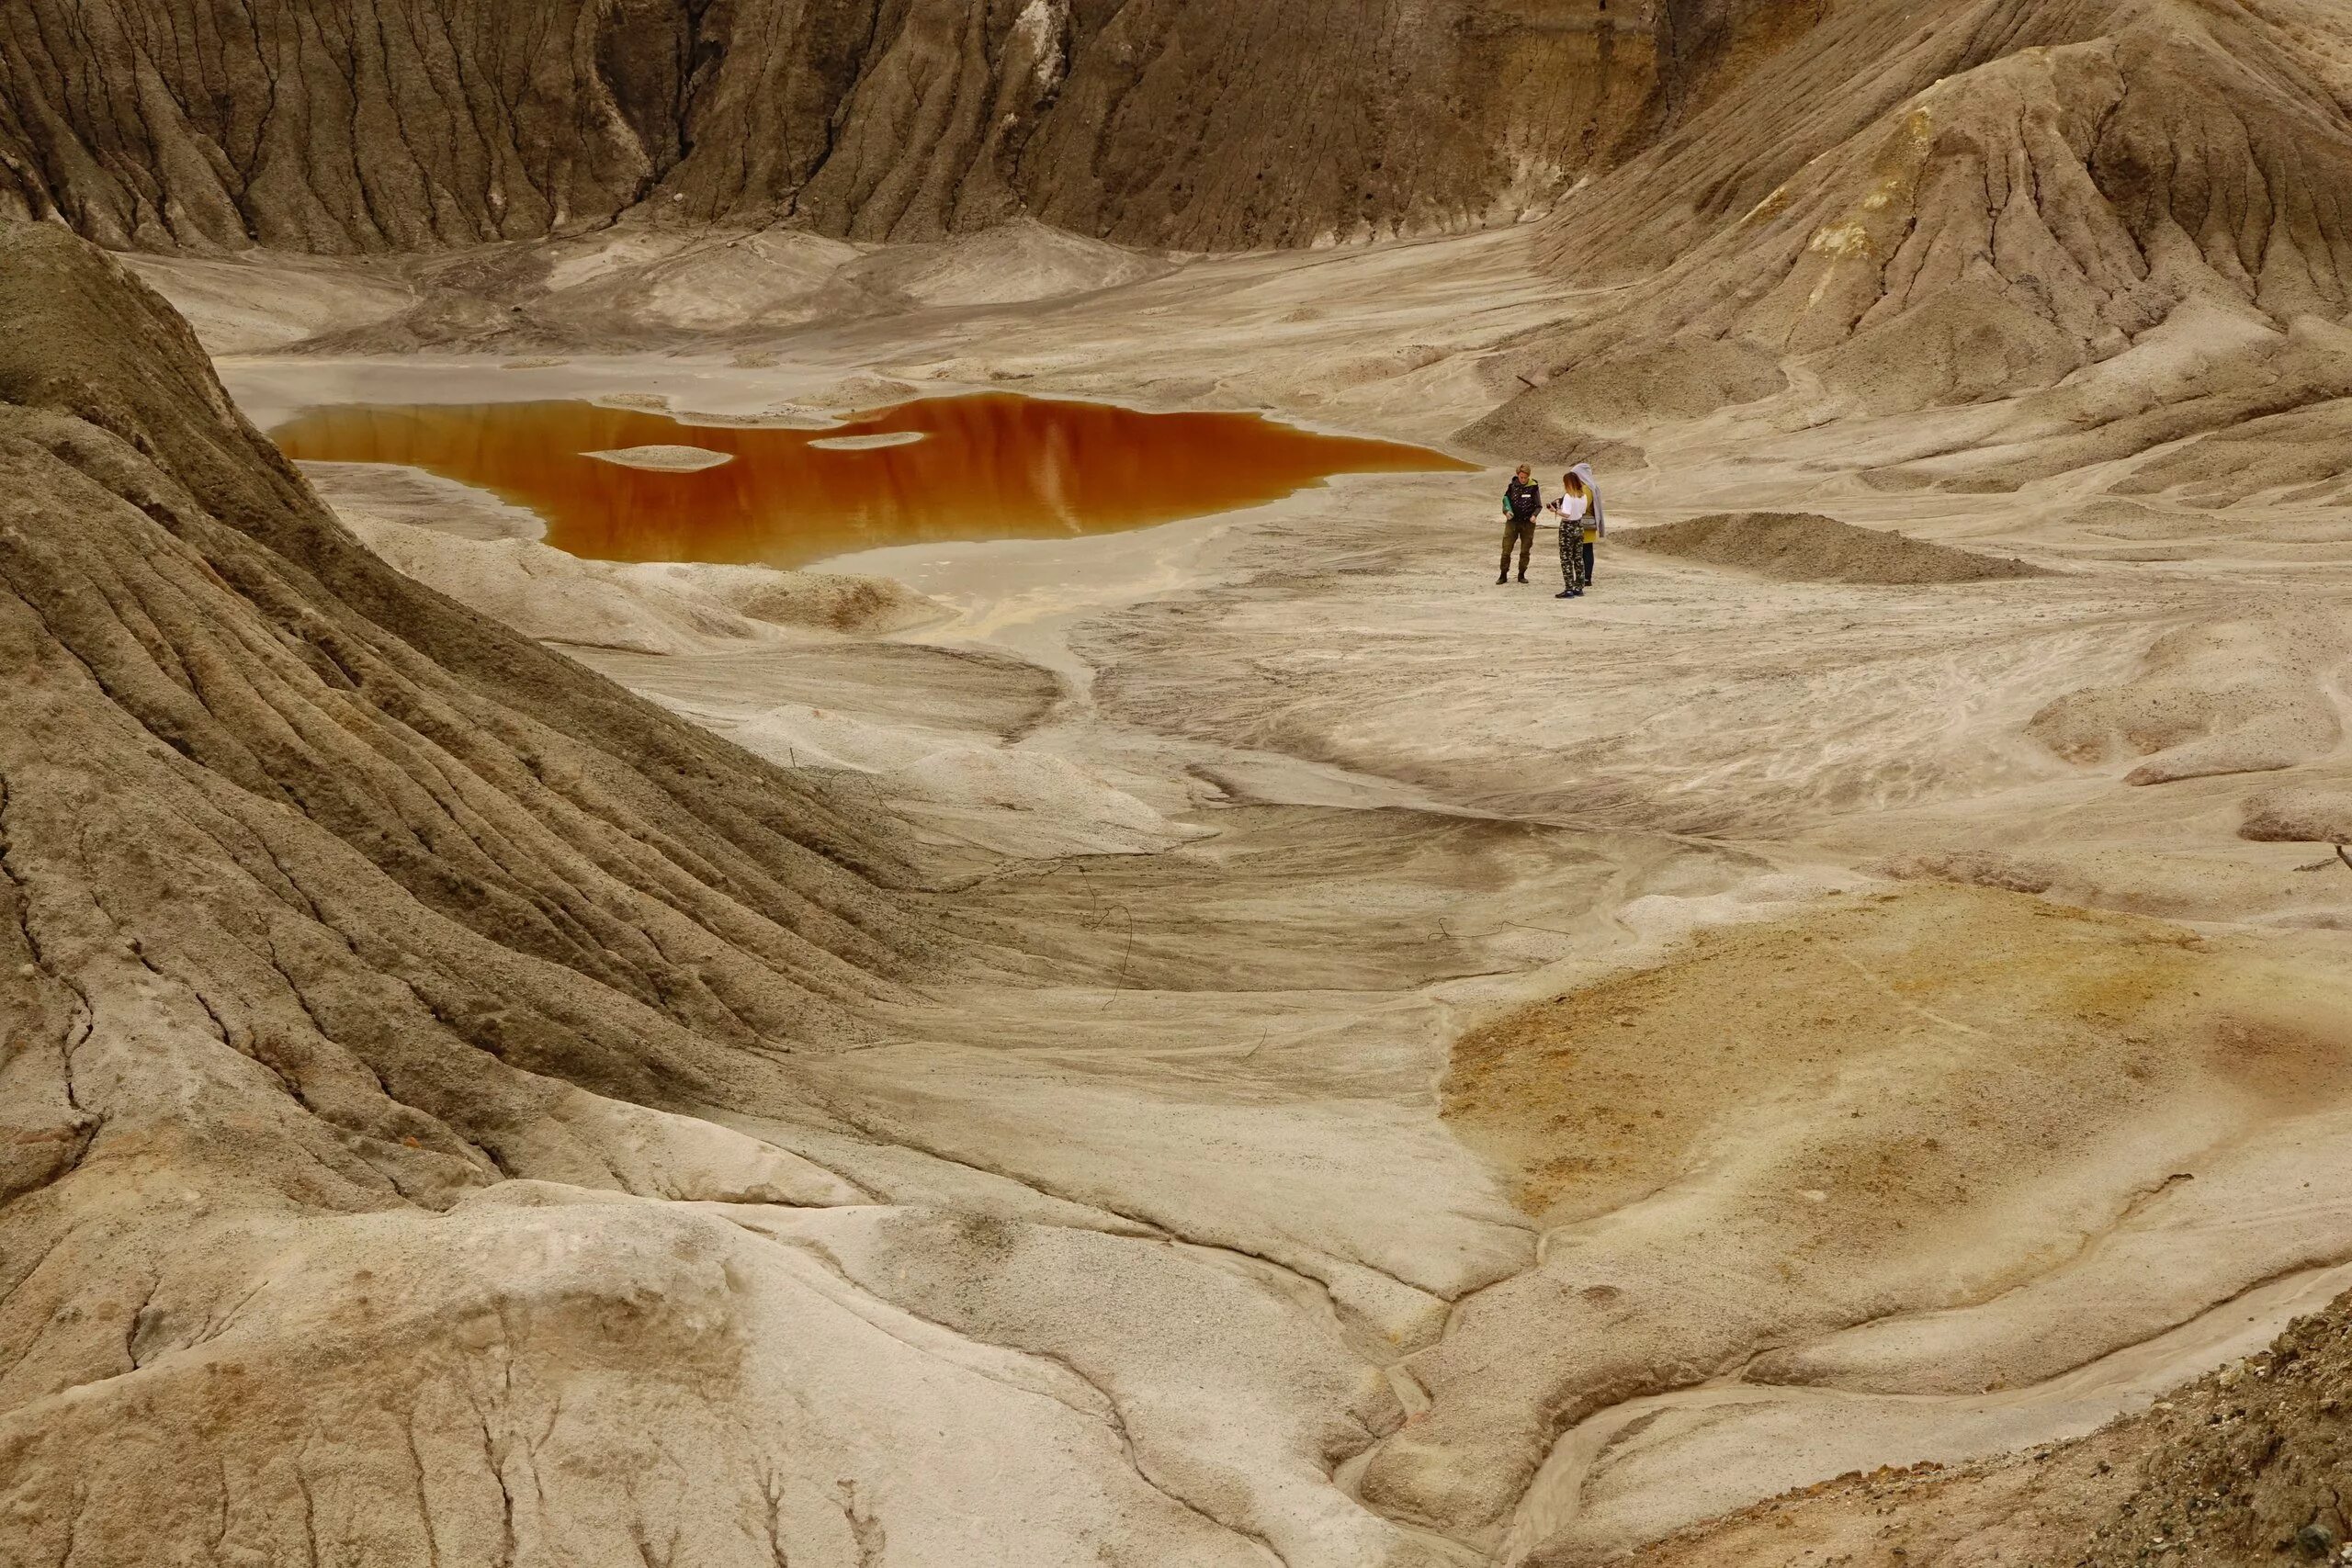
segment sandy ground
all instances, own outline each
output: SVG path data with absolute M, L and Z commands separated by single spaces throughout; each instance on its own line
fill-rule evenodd
M 584 456 L 623 466 L 659 471 L 692 471 L 720 465 L 732 459 L 732 455 L 683 445 L 661 444 L 588 453 Z
M 841 1243 L 858 1285 L 966 1340 L 1097 1366 L 1154 1485 L 1283 1563 L 1584 1562 L 1849 1469 L 1969 1458 L 2081 1432 L 2234 1354 L 2352 1281 L 2351 876 L 2320 847 L 2239 839 L 2251 796 L 2343 787 L 2352 526 L 2292 502 L 2200 510 L 2169 491 L 2118 502 L 2096 462 L 1999 495 L 1874 489 L 1858 474 L 1962 417 L 1996 431 L 1997 408 L 1804 425 L 1801 388 L 1785 399 L 1640 433 L 1648 467 L 1601 472 L 1616 530 L 1727 511 L 1808 512 L 2047 569 L 2003 581 L 1898 584 L 1808 580 L 1604 546 L 1597 591 L 1567 604 L 1539 585 L 1495 586 L 1493 473 L 1342 479 L 1268 507 L 1118 536 L 878 550 L 824 569 L 895 584 L 878 619 L 753 614 L 692 568 L 655 580 L 461 553 L 540 547 L 487 497 L 345 470 L 312 476 L 397 561 L 752 750 L 832 773 L 843 796 L 900 818 L 941 884 L 1049 965 L 1046 978 L 970 976 L 891 1014 L 881 1043 L 804 1066 L 812 1091 L 954 1210 L 1062 1215 L 1101 1257 L 1033 1258 L 993 1296 L 958 1245 Z M 1260 407 L 1313 425 L 1441 443 L 1501 399 L 1511 344 L 1589 305 L 1534 274 L 1521 233 L 1363 251 L 1194 263 L 1097 292 L 797 331 L 759 353 L 496 360 L 226 357 L 222 375 L 257 422 L 313 401 L 655 397 L 684 413 L 821 417 L 889 385 L 1023 388 L 1158 406 Z M 1202 1269 L 1250 1292 L 1250 1334 L 1201 1334 Z M 1353 1441 L 1317 1428 L 1347 1376 L 1365 1378 Z M 711 1117 L 810 1154 L 809 1137 L 711 1108 Z

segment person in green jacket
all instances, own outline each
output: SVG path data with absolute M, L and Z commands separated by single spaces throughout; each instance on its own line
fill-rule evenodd
M 1532 479 L 1531 467 L 1522 463 L 1505 490 L 1503 500 L 1505 527 L 1503 536 L 1498 585 L 1510 581 L 1511 558 L 1515 545 L 1518 556 L 1518 581 L 1525 584 L 1537 520 L 1544 506 L 1538 487 Z

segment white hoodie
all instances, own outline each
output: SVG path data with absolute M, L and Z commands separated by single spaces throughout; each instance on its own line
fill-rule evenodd
M 1601 505 L 1600 492 L 1589 463 L 1578 462 L 1567 471 L 1583 482 L 1585 496 L 1577 496 L 1564 493 L 1550 507 L 1556 515 L 1571 523 L 1584 521 L 1589 510 L 1595 536 L 1605 536 L 1605 513 Z

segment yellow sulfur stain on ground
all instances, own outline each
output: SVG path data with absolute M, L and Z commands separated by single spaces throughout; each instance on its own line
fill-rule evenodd
M 2272 937 L 2261 947 L 2137 917 L 2086 911 L 2000 890 L 1928 884 L 1884 895 L 1838 898 L 1794 919 L 1702 931 L 1662 963 L 1496 1019 L 1457 1041 L 1443 1084 L 1443 1114 L 1460 1136 L 1507 1170 L 1517 1204 L 1555 1225 L 1601 1213 L 1681 1182 L 1721 1181 L 1900 1228 L 1921 1212 L 1945 1213 L 2079 1158 L 2131 1126 L 2291 1099 L 2318 1103 L 2345 1097 L 2352 1059 L 2352 994 L 2319 963 L 2301 964 Z

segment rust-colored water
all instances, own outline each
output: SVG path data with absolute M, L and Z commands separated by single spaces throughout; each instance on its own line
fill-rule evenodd
M 1091 403 L 984 394 L 909 401 L 826 430 L 680 423 L 659 414 L 576 401 L 318 408 L 275 430 L 278 446 L 294 459 L 408 464 L 492 491 L 546 518 L 548 542 L 578 556 L 614 560 L 684 560 L 795 565 L 865 547 L 932 540 L 1058 536 L 1127 529 L 1272 501 L 1338 472 L 1450 471 L 1469 467 L 1426 448 L 1310 433 L 1250 415 L 1202 412 L 1157 414 Z M 644 470 L 583 455 L 644 446 L 693 446 L 731 455 L 732 461 L 699 471 Z M 842 451 L 812 442 L 905 433 L 922 435 L 910 444 Z

